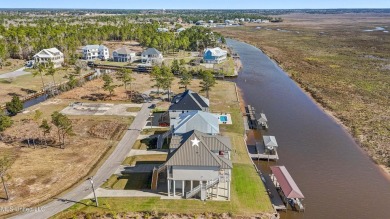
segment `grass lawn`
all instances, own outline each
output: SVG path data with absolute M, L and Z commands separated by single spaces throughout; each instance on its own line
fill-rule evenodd
M 260 178 L 254 168 L 247 153 L 243 136 L 244 130 L 242 117 L 235 91 L 234 83 L 219 80 L 217 85 L 210 93 L 210 99 L 212 104 L 211 108 L 213 112 L 223 112 L 230 113 L 234 124 L 221 126 L 223 134 L 230 137 L 233 145 L 232 159 L 234 167 L 232 173 L 231 201 L 208 201 L 204 202 L 197 200 L 162 200 L 158 198 L 100 198 L 99 201 L 102 207 L 96 208 L 90 200 L 83 200 L 81 204 L 77 204 L 57 215 L 53 218 L 68 218 L 73 217 L 82 213 L 91 213 L 101 215 L 108 213 L 116 214 L 123 212 L 150 212 L 154 211 L 162 213 L 188 214 L 195 215 L 207 212 L 220 213 L 229 213 L 234 216 L 244 216 L 248 217 L 264 213 L 269 213 L 273 211 L 265 188 Z M 128 184 L 123 179 L 117 180 L 114 175 L 104 186 L 118 188 Z M 143 131 L 149 133 L 154 133 L 157 129 L 145 130 Z M 125 162 L 130 163 L 134 162 L 133 158 L 127 158 Z M 198 92 L 196 87 L 190 88 Z
M 169 130 L 169 128 L 145 128 L 147 129 L 143 129 L 141 132 L 142 135 L 149 135 L 158 134 L 162 134 Z
M 128 107 L 126 111 L 129 112 L 139 112 L 141 109 L 141 107 L 129 107 L 129 109 Z
M 90 200 L 83 200 L 81 204 L 76 204 L 62 213 L 58 214 L 53 218 L 72 218 L 80 212 L 87 213 L 96 213 L 102 215 L 109 212 L 113 213 L 126 212 L 150 212 L 155 211 L 160 212 L 181 214 L 186 213 L 195 215 L 207 212 L 222 213 L 229 213 L 234 216 L 252 216 L 264 212 L 270 212 L 271 207 L 265 190 L 262 183 L 254 169 L 250 164 L 235 164 L 233 171 L 232 189 L 231 193 L 232 197 L 231 201 L 209 201 L 203 202 L 199 200 L 162 200 L 159 198 L 99 198 L 100 208 L 95 207 Z M 127 182 L 121 181 L 117 181 L 112 187 L 119 187 Z M 111 180 L 116 180 L 114 175 Z
M 127 66 L 131 63 L 127 62 L 120 62 L 104 61 L 96 61 L 95 64 L 109 65 L 118 66 Z
M 15 78 L 9 79 L 0 79 L 0 105 L 11 100 L 13 95 L 17 95 L 22 97 L 40 90 L 42 89 L 42 78 L 38 75 L 34 77 L 31 73 L 26 75 L 23 75 Z M 74 72 L 74 69 L 70 68 L 69 69 L 63 68 L 57 68 L 54 77 L 56 84 L 65 82 L 69 79 L 64 78 L 69 73 Z M 50 76 L 43 76 L 43 81 L 45 85 L 52 84 L 54 79 Z M 31 72 L 35 71 L 35 69 L 26 69 L 26 71 Z M 82 74 L 88 73 L 91 71 L 82 71 L 81 75 Z
M 148 155 L 139 155 L 127 157 L 122 164 L 123 165 L 128 165 L 133 166 L 137 164 L 137 162 L 144 163 L 151 162 L 149 163 L 154 163 L 154 162 L 158 163 L 166 161 L 167 155 L 165 154 L 152 154 Z
M 130 173 L 132 174 L 127 174 L 119 176 L 115 175 L 112 175 L 102 186 L 103 188 L 117 190 L 135 190 L 146 189 L 150 189 L 151 179 L 151 174 L 149 173 Z
M 215 65 L 214 68 L 218 70 L 222 70 L 223 73 L 228 76 L 234 75 L 234 68 L 235 66 L 234 61 L 232 57 L 227 57 L 227 59 L 223 62 Z

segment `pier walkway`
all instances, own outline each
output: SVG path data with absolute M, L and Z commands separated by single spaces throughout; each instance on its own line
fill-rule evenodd
M 250 157 L 253 159 L 272 160 L 278 160 L 279 158 L 277 151 L 275 149 L 275 154 L 268 154 L 266 153 L 264 144 L 259 142 L 256 142 L 256 146 L 255 147 L 256 151 L 255 153 L 251 153 L 254 150 L 250 150 Z
M 268 190 L 270 199 L 273 206 L 275 210 L 280 211 L 280 210 L 287 211 L 287 209 L 285 205 L 277 191 L 275 186 L 272 181 L 270 176 L 267 174 L 263 174 L 263 176 L 266 182 L 265 183 L 267 190 Z

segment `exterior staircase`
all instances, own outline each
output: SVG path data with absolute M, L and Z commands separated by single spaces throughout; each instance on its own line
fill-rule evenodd
M 170 130 L 158 136 L 157 144 L 156 148 L 158 149 L 162 149 L 165 138 L 167 138 L 172 132 L 171 128 Z
M 158 122 L 160 126 L 169 126 L 170 121 L 169 112 L 170 111 L 167 111 L 163 113 L 159 119 Z
M 204 190 L 204 191 L 210 188 L 211 188 L 219 183 L 219 178 L 218 178 L 214 180 L 209 184 L 205 185 L 206 184 L 201 184 L 189 191 L 185 194 L 185 198 L 187 199 L 192 197 L 197 194 L 202 190 Z
M 151 189 L 153 190 L 157 190 L 158 185 L 158 181 L 159 173 L 160 173 L 166 169 L 167 167 L 166 168 L 165 164 L 164 164 L 160 165 L 160 166 L 156 168 L 156 167 L 153 169 L 151 185 Z

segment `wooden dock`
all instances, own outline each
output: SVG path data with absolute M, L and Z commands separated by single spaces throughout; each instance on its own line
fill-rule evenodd
M 248 124 L 250 129 L 257 129 L 258 126 L 256 118 L 255 108 L 253 106 L 249 105 L 248 105 L 244 108 L 246 108 L 246 115 L 248 120 Z
M 281 198 L 275 186 L 272 181 L 271 177 L 267 174 L 263 174 L 263 176 L 266 182 L 264 183 L 267 189 L 272 205 L 275 210 L 280 211 L 287 211 L 286 205 L 285 204 Z
M 260 143 L 261 142 L 256 142 L 256 154 L 250 154 L 251 158 L 254 159 L 271 160 L 278 160 L 279 158 L 277 151 L 275 149 L 275 154 L 268 154 L 265 148 L 264 144 Z
M 244 125 L 245 131 L 249 131 L 250 129 L 248 124 L 248 120 L 246 116 L 243 117 L 244 123 Z
M 117 66 L 113 65 L 95 64 L 91 64 L 90 67 L 102 69 L 119 70 L 124 68 L 125 69 L 130 69 L 137 72 L 151 72 L 152 70 L 152 66 L 141 65 L 137 66 Z

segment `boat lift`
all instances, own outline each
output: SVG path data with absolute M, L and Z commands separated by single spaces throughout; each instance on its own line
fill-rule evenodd
M 268 121 L 264 113 L 262 113 L 261 112 L 260 117 L 257 121 L 257 124 L 263 128 L 266 129 L 268 129 L 268 123 L 267 123 Z
M 297 211 L 304 211 L 305 209 L 304 205 L 302 202 L 304 198 L 304 196 L 291 176 L 285 167 L 286 166 L 271 166 L 270 169 L 271 167 L 272 174 L 270 174 L 271 179 L 273 183 L 277 189 L 285 204 L 289 205 L 294 209 Z

